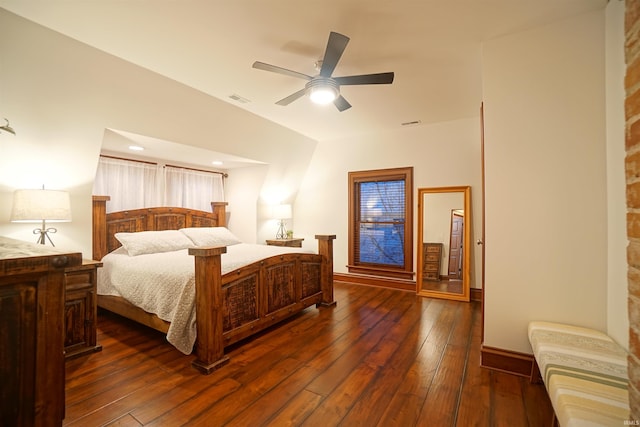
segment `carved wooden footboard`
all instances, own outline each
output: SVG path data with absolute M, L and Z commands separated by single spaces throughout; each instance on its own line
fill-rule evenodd
M 228 358 L 224 354 L 224 347 L 261 331 L 313 305 L 334 306 L 332 271 L 332 244 L 335 236 L 318 236 L 320 254 L 288 254 L 271 257 L 219 276 L 221 255 L 226 252 L 226 248 L 192 248 L 188 252 L 196 258 L 196 310 L 197 326 L 196 359 L 192 365 L 202 372 L 208 373 L 227 362 Z
M 333 241 L 336 235 L 316 235 L 318 246 L 318 254 L 293 253 L 270 257 L 221 275 L 221 255 L 226 252 L 226 247 L 200 247 L 188 249 L 195 261 L 196 313 L 197 340 L 194 351 L 197 358 L 191 364 L 201 372 L 207 374 L 228 362 L 228 358 L 224 353 L 224 348 L 267 328 L 311 306 L 335 306 L 333 294 Z M 224 203 L 212 203 L 213 213 L 175 208 L 161 208 L 143 209 L 106 214 L 107 196 L 94 196 L 93 234 L 94 238 L 94 258 L 99 260 L 119 244 L 112 234 L 123 231 L 147 231 L 198 226 L 221 226 L 225 224 Z M 98 296 L 98 305 L 106 309 L 166 333 L 168 328 L 168 323 L 132 305 L 122 298 L 109 296 Z

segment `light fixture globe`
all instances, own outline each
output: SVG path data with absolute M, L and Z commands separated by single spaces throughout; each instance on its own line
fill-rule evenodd
M 312 102 L 322 105 L 332 103 L 339 95 L 339 85 L 331 78 L 326 78 L 318 76 L 309 81 L 306 85 L 307 92 Z

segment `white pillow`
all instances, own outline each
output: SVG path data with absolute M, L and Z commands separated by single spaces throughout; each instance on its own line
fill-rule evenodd
M 192 227 L 190 228 L 183 228 L 179 230 L 190 239 L 197 246 L 204 246 L 208 247 L 215 246 L 228 246 L 237 244 L 242 242 L 225 227 Z
M 115 238 L 120 242 L 127 251 L 130 256 L 155 253 L 168 252 L 194 247 L 193 242 L 186 236 L 178 230 L 165 230 L 161 231 L 148 231 L 128 233 L 126 232 L 120 232 L 115 234 Z

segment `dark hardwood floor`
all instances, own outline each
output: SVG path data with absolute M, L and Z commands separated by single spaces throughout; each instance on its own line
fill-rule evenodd
M 417 297 L 413 292 L 335 283 L 335 297 L 338 304 L 335 308 L 309 309 L 282 325 L 228 350 L 231 363 L 208 376 L 200 375 L 190 365 L 193 356 L 185 356 L 168 344 L 163 335 L 106 312 L 99 313 L 98 339 L 103 351 L 66 362 L 66 426 L 263 426 L 475 426 L 548 426 L 552 418 L 552 409 L 543 385 L 529 383 L 528 379 L 480 368 L 481 311 L 479 303 L 463 303 Z

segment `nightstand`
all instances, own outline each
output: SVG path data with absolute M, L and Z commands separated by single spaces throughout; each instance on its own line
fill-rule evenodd
M 275 246 L 296 247 L 302 247 L 302 242 L 305 238 L 291 238 L 289 239 L 267 239 L 266 241 L 267 245 Z
M 102 346 L 97 343 L 96 323 L 97 319 L 97 268 L 103 266 L 101 262 L 90 260 L 83 260 L 82 265 L 65 269 L 65 315 L 64 319 L 65 331 L 65 358 L 71 358 L 101 350 Z

